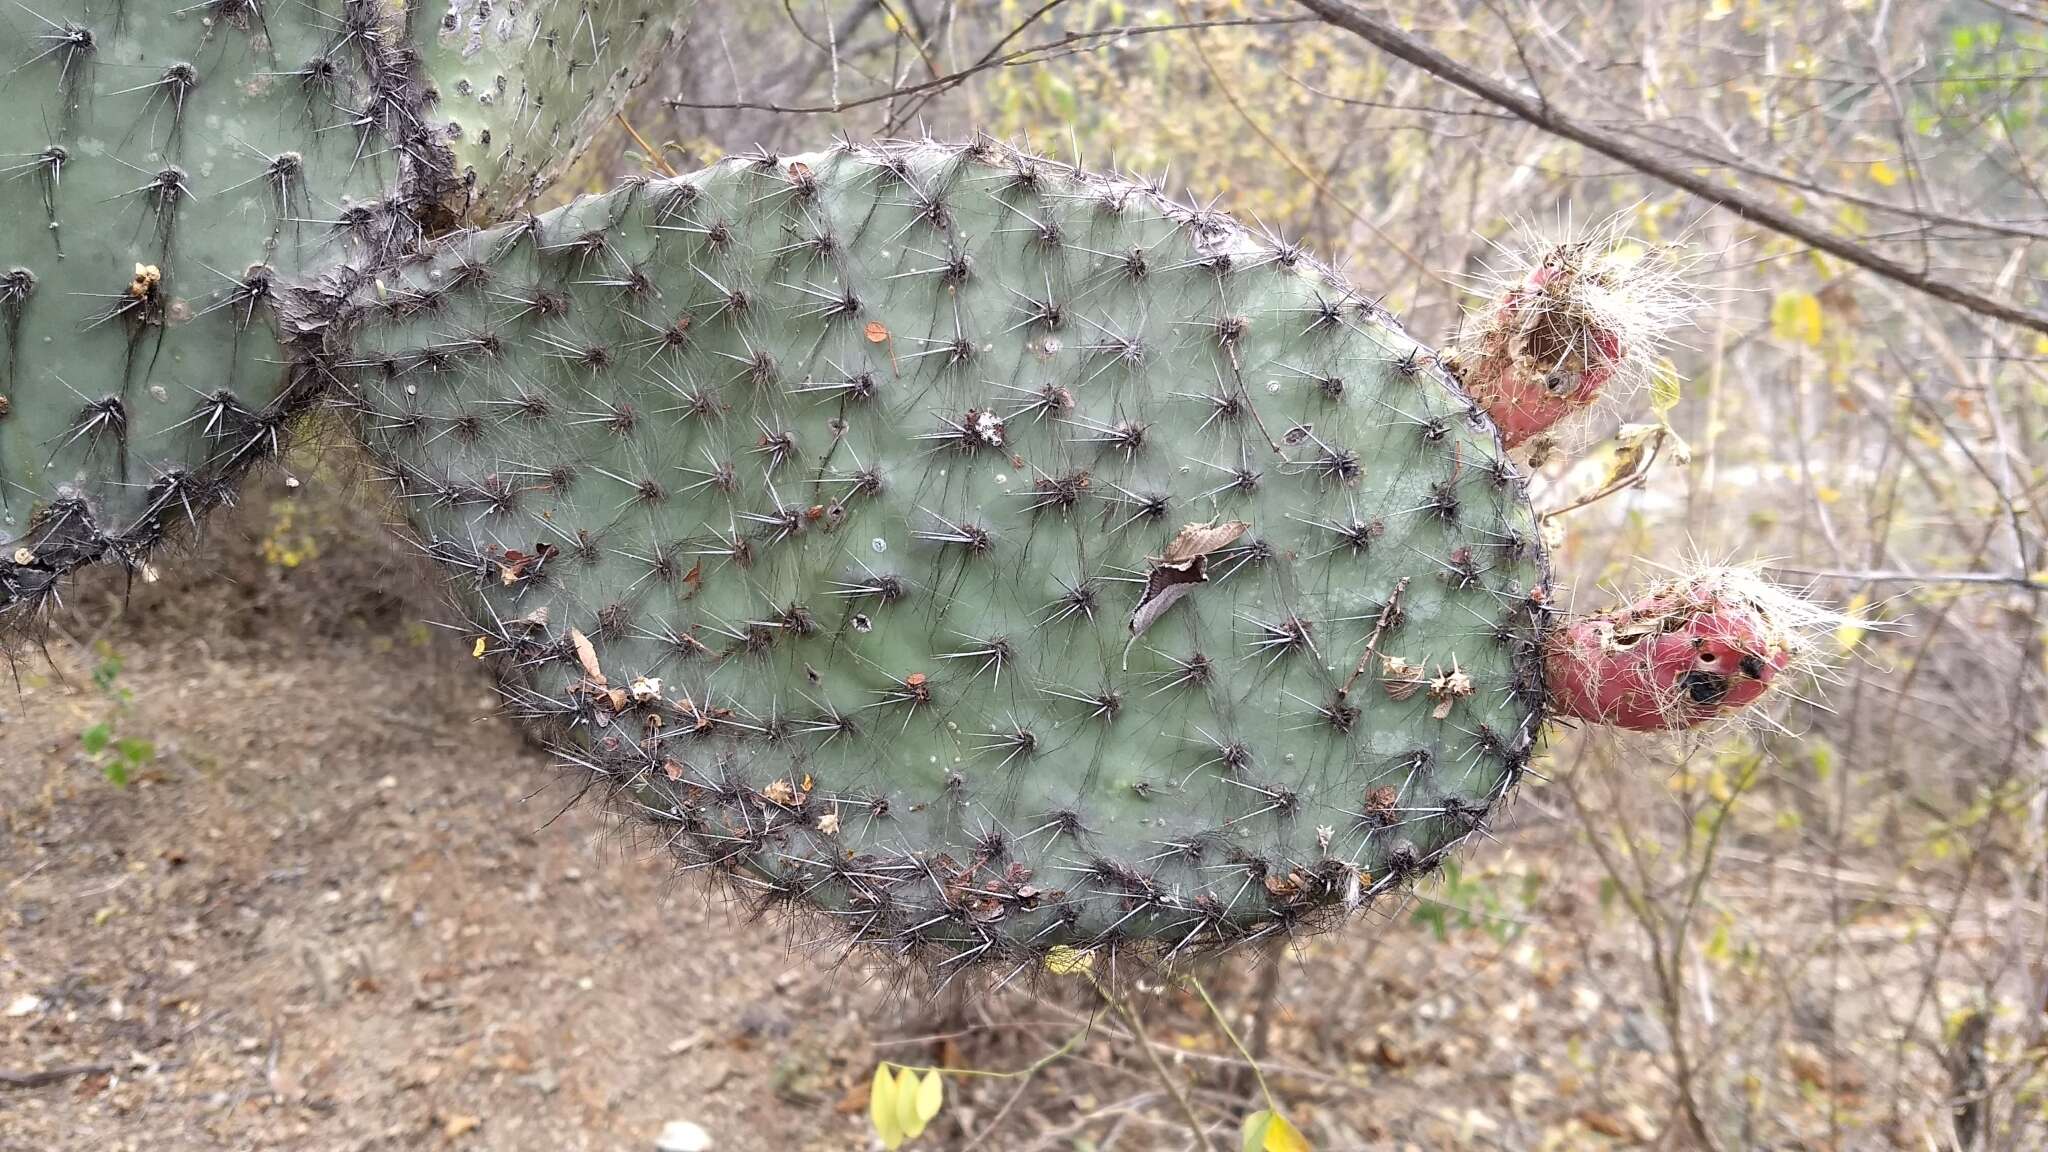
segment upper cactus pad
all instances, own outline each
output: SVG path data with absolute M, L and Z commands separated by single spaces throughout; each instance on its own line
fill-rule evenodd
M 435 15 L 432 30 L 414 33 L 423 50 L 423 67 L 438 96 L 435 114 L 461 166 L 474 172 L 473 184 L 485 218 L 497 218 L 526 202 L 575 161 L 645 72 L 654 55 L 678 42 L 688 0 L 531 0 L 519 5 L 487 0 L 434 0 L 421 6 Z
M 290 417 L 329 386 L 304 342 L 318 337 L 352 284 L 467 218 L 510 209 L 509 183 L 522 198 L 577 151 L 675 27 L 628 4 L 561 0 L 506 6 L 454 4 L 438 25 L 418 6 L 375 0 L 215 0 L 186 4 L 109 0 L 41 0 L 0 11 L 0 89 L 12 111 L 0 126 L 0 640 L 51 601 L 65 572 L 99 560 L 134 568 L 172 530 L 229 497 L 248 466 L 275 453 Z M 450 23 L 475 30 L 479 59 L 449 31 Z M 479 149 L 483 129 L 498 124 L 500 145 Z M 529 49 L 514 68 L 509 36 Z M 470 81 L 479 60 L 489 78 Z
M 515 707 L 554 726 L 565 757 L 609 780 L 691 865 L 717 865 L 748 890 L 825 908 L 858 938 L 976 959 L 1143 938 L 1168 951 L 1241 941 L 1399 884 L 1474 831 L 1515 780 L 1540 722 L 1545 576 L 1532 513 L 1490 426 L 1412 338 L 1298 248 L 1150 191 L 993 145 L 852 145 L 798 158 L 740 157 L 680 179 L 637 183 L 529 220 L 457 237 L 361 290 L 334 352 L 426 547 L 471 605 L 468 625 L 513 673 Z
M 313 268 L 366 260 L 419 242 L 410 203 L 440 191 L 428 174 L 445 166 L 410 114 L 417 91 L 387 20 L 374 2 L 146 4 L 96 0 L 42 0 L 0 13 L 0 88 L 13 111 L 0 124 L 0 312 L 0 621 L 39 605 L 69 568 L 107 556 L 134 564 L 169 531 L 229 496 L 241 471 L 274 451 L 285 420 L 321 386 L 294 373 L 282 345 L 298 335 L 283 303 L 287 286 Z

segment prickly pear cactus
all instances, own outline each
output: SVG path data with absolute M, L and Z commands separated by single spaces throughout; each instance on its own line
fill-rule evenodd
M 1520 774 L 1541 719 L 1546 578 L 1532 513 L 1491 424 L 1395 322 L 1294 246 L 1149 190 L 984 143 L 847 145 L 797 158 L 741 157 L 678 179 L 636 183 L 537 217 L 453 238 L 357 290 L 332 359 L 422 541 L 464 600 L 479 650 L 503 661 L 514 709 L 551 730 L 566 761 L 595 773 L 695 869 L 716 870 L 765 901 L 819 907 L 852 938 L 952 964 L 1032 957 L 1055 945 L 1203 951 L 1293 928 L 1402 884 L 1478 829 Z
M 181 5 L 135 0 L 31 0 L 0 13 L 0 89 L 12 113 L 0 122 L 0 502 L 0 637 L 17 630 L 55 597 L 65 572 L 101 560 L 136 570 L 168 534 L 230 497 L 247 468 L 275 453 L 292 417 L 330 385 L 310 351 L 352 284 L 466 218 L 510 207 L 490 200 L 516 168 L 522 196 L 552 171 L 538 157 L 572 155 L 581 145 L 562 138 L 603 116 L 675 26 L 626 4 L 545 0 L 520 6 L 440 5 L 487 50 L 476 61 L 416 5 L 377 0 L 216 0 Z M 507 69 L 500 46 L 511 34 L 531 37 L 528 69 Z M 500 126 L 502 146 L 480 149 L 481 132 L 516 111 L 520 127 Z
M 423 66 L 437 93 L 436 118 L 447 126 L 446 138 L 490 216 L 501 216 L 525 203 L 570 166 L 618 108 L 657 54 L 676 47 L 690 3 L 674 0 L 530 0 L 522 5 L 480 0 L 429 0 L 419 5 L 435 15 L 431 33 L 416 36 L 423 49 Z
M 0 130 L 0 386 L 0 540 L 0 611 L 36 600 L 69 567 L 107 555 L 135 557 L 227 495 L 241 470 L 273 451 L 282 424 L 315 390 L 290 370 L 279 346 L 295 334 L 279 306 L 285 282 L 314 264 L 337 263 L 378 247 L 411 242 L 382 196 L 422 170 L 394 139 L 403 128 L 377 97 L 400 98 L 411 84 L 384 47 L 385 30 L 373 4 L 218 2 L 186 6 L 89 0 L 35 0 L 0 14 L 0 88 L 12 110 Z

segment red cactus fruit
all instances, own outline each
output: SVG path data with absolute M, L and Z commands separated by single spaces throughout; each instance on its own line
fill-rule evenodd
M 1638 731 L 1691 728 L 1756 702 L 1799 655 L 1805 645 L 1781 609 L 1789 598 L 1740 569 L 1711 569 L 1686 579 L 1663 584 L 1627 606 L 1574 620 L 1555 633 L 1545 663 L 1548 689 L 1556 712 L 1589 722 Z
M 1444 360 L 1493 420 L 1510 449 L 1552 428 L 1604 396 L 1617 397 L 1672 371 L 1663 354 L 1675 332 L 1699 305 L 1687 278 L 1698 257 L 1679 246 L 1646 246 L 1626 236 L 1627 217 L 1616 217 L 1573 240 L 1500 249 L 1501 264 L 1487 273 L 1486 301 Z
M 1612 289 L 1615 272 L 1602 261 L 1588 259 L 1583 245 L 1560 245 L 1520 283 L 1508 289 L 1482 325 L 1477 339 L 1453 358 L 1466 387 L 1491 417 L 1511 449 L 1592 403 L 1625 362 L 1632 348 L 1619 329 L 1621 317 L 1608 318 L 1618 298 Z

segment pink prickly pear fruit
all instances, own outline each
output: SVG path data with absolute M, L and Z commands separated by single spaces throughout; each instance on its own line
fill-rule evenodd
M 1572 620 L 1554 634 L 1545 662 L 1547 688 L 1557 712 L 1588 722 L 1637 731 L 1687 729 L 1757 702 L 1804 650 L 1797 619 L 1805 615 L 1796 599 L 1740 569 L 1711 569 L 1686 579 L 1661 585 L 1627 606 Z
M 1510 250 L 1496 289 L 1444 360 L 1495 423 L 1507 447 L 1513 448 L 1554 427 L 1602 397 L 1628 391 L 1669 371 L 1661 351 L 1698 302 L 1686 279 L 1693 259 L 1674 247 L 1647 247 L 1625 238 L 1619 218 L 1592 238 L 1548 245 L 1532 264 Z
M 1625 362 L 1631 347 L 1616 325 L 1605 320 L 1614 272 L 1598 260 L 1589 260 L 1585 245 L 1559 245 L 1518 284 L 1508 289 L 1488 315 L 1475 340 L 1462 347 L 1453 360 L 1468 391 L 1491 416 L 1507 447 L 1512 449 L 1593 403 Z

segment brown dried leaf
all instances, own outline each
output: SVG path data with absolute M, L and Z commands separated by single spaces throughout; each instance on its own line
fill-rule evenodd
M 1155 559 L 1154 563 L 1179 564 L 1209 554 L 1234 542 L 1252 527 L 1248 522 L 1230 521 L 1230 522 L 1184 525 L 1169 544 L 1164 555 Z
M 797 807 L 802 801 L 802 797 L 795 785 L 786 779 L 779 779 L 772 782 L 761 790 L 762 796 L 770 802 L 785 807 Z
M 869 321 L 864 328 L 865 338 L 872 343 L 880 343 L 889 340 L 891 334 L 885 325 L 879 321 Z
M 1471 677 L 1458 667 L 1454 659 L 1453 667 L 1447 671 L 1440 668 L 1437 675 L 1429 681 L 1430 697 L 1437 702 L 1431 717 L 1440 720 L 1447 718 L 1457 700 L 1473 695 L 1474 687 Z
M 606 686 L 608 682 L 599 665 L 593 646 L 586 636 L 577 629 L 571 628 L 568 635 L 580 665 L 589 681 L 600 687 Z
M 1424 666 L 1394 655 L 1382 655 L 1382 683 L 1389 698 L 1396 701 L 1402 701 L 1411 697 L 1427 683 Z
M 1383 824 L 1390 822 L 1398 804 L 1398 792 L 1390 786 L 1382 786 L 1369 791 L 1365 798 L 1364 811 L 1377 822 Z

